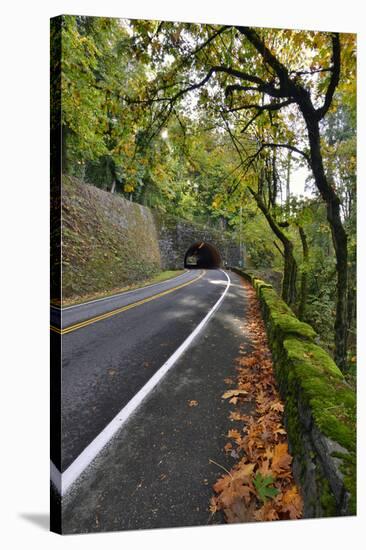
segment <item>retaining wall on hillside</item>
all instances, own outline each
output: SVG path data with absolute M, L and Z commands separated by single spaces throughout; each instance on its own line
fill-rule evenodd
M 298 320 L 292 311 L 278 295 L 270 285 L 238 268 L 233 270 L 249 280 L 254 287 L 259 299 L 273 358 L 275 374 L 281 395 L 285 405 L 285 424 L 287 429 L 290 449 L 294 458 L 293 467 L 295 479 L 301 487 L 304 501 L 304 517 L 319 517 L 356 514 L 356 397 L 332 359 L 316 342 L 318 337 L 311 326 Z
M 166 215 L 129 201 L 118 195 L 101 190 L 94 186 L 83 183 L 73 177 L 63 176 L 62 181 L 62 283 L 63 297 L 82 296 L 89 293 L 112 290 L 149 277 L 162 270 L 180 269 L 184 268 L 184 257 L 190 246 L 196 242 L 203 241 L 210 243 L 218 249 L 224 264 L 237 265 L 239 260 L 239 246 L 224 232 L 201 226 L 185 220 Z
M 63 296 L 66 297 L 117 288 L 134 281 L 142 280 L 158 272 L 161 262 L 158 235 L 152 214 L 148 209 L 90 185 L 83 184 L 74 178 L 64 176 L 62 183 L 62 282 Z

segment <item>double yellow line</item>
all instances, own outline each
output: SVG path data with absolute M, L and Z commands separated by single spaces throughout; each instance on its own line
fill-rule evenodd
M 199 276 L 194 279 L 162 292 L 149 297 L 127 305 L 108 312 L 104 314 L 88 319 L 82 322 L 71 325 L 63 329 L 61 329 L 52 325 L 50 327 L 51 331 L 55 332 L 61 335 L 63 335 L 85 327 L 102 320 L 106 319 L 123 312 L 136 307 L 144 304 L 161 297 L 166 295 L 191 284 L 198 281 L 199 279 L 203 277 L 206 272 L 205 269 Z

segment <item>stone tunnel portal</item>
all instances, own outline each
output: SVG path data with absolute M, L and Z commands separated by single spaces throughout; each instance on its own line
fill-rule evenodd
M 211 244 L 202 241 L 193 244 L 190 246 L 185 255 L 184 262 L 184 267 L 192 269 L 197 268 L 203 268 L 210 269 L 219 268 L 222 264 L 222 260 L 219 252 L 216 247 Z

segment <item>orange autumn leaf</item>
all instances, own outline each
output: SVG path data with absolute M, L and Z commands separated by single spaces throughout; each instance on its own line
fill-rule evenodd
M 252 356 L 244 356 L 246 357 L 241 357 L 236 359 L 236 363 L 244 367 L 249 367 L 253 366 L 257 364 L 257 358 Z
M 252 501 L 248 503 L 242 500 L 238 499 L 231 504 L 230 508 L 225 508 L 225 515 L 228 523 L 240 523 L 244 522 L 246 523 L 254 521 L 255 503 Z
M 233 473 L 232 474 L 233 479 L 237 479 L 244 480 L 251 477 L 255 468 L 256 464 L 252 463 L 241 463 L 239 468 Z
M 244 390 L 240 389 L 236 389 L 232 390 L 229 390 L 225 392 L 222 396 L 223 399 L 226 399 L 231 398 L 235 396 L 236 397 L 242 395 L 247 395 L 248 392 Z
M 272 501 L 268 501 L 258 510 L 254 513 L 255 519 L 258 521 L 269 521 L 278 520 L 279 516 L 274 504 Z
M 233 439 L 237 442 L 242 440 L 242 436 L 239 432 L 238 430 L 232 429 L 228 431 L 227 437 L 231 439 Z
M 230 383 L 236 386 L 221 396 L 234 406 L 230 413 L 229 420 L 241 423 L 241 428 L 229 430 L 228 436 L 233 441 L 226 444 L 224 450 L 237 460 L 228 474 L 220 478 L 215 484 L 216 500 L 212 504 L 212 509 L 219 509 L 223 511 L 227 522 L 236 523 L 242 521 L 271 521 L 281 519 L 295 519 L 302 516 L 302 499 L 293 480 L 291 466 L 292 458 L 289 453 L 286 438 L 286 432 L 281 421 L 284 407 L 279 395 L 274 375 L 271 354 L 268 348 L 267 339 L 258 301 L 253 288 L 248 285 L 245 289 L 248 293 L 248 316 L 243 327 L 250 336 L 250 344 L 240 347 L 240 355 L 235 361 L 236 378 L 230 378 Z M 272 478 L 277 495 L 264 503 L 260 497 L 255 482 L 258 473 L 264 478 Z M 246 414 L 242 414 L 244 405 Z
M 292 457 L 288 453 L 288 447 L 287 443 L 278 443 L 274 448 L 272 462 L 272 467 L 273 471 L 279 474 L 283 471 L 289 469 L 292 461 Z
M 284 410 L 284 406 L 280 401 L 276 401 L 276 402 L 271 404 L 270 407 L 270 409 L 274 411 L 283 412 Z
M 213 514 L 214 514 L 220 509 L 219 504 L 217 497 L 213 496 L 212 496 L 210 500 L 210 502 L 209 511 Z
M 299 493 L 296 485 L 292 485 L 292 487 L 283 493 L 281 497 L 280 504 L 282 512 L 288 512 L 290 519 L 296 519 L 302 517 L 303 506 L 302 499 Z
M 224 449 L 225 452 L 228 453 L 232 451 L 233 447 L 232 443 L 229 442 L 225 444 Z

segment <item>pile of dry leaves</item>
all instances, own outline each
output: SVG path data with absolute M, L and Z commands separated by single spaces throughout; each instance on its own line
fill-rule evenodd
M 211 498 L 210 513 L 222 510 L 228 523 L 241 522 L 301 518 L 303 505 L 302 500 L 293 478 L 291 466 L 292 458 L 289 453 L 286 432 L 282 423 L 282 418 L 284 407 L 279 397 L 273 372 L 271 357 L 267 342 L 266 334 L 255 292 L 251 285 L 244 283 L 248 298 L 249 308 L 244 328 L 250 342 L 249 346 L 240 345 L 240 355 L 237 359 L 237 380 L 225 379 L 226 384 L 236 387 L 225 392 L 222 397 L 234 406 L 230 416 L 231 420 L 242 423 L 242 429 L 230 429 L 227 435 L 229 441 L 225 446 L 225 451 L 238 460 L 235 465 L 212 486 L 216 494 Z M 253 414 L 245 414 L 242 410 L 250 408 L 250 402 L 253 406 Z

